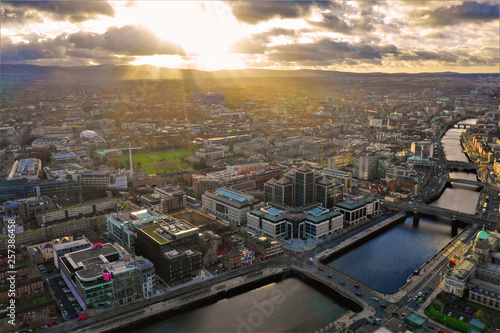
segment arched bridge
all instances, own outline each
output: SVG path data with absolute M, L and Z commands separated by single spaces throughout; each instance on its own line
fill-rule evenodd
M 475 125 L 471 124 L 456 124 L 452 126 L 455 128 L 463 128 L 465 129 L 470 128 Z

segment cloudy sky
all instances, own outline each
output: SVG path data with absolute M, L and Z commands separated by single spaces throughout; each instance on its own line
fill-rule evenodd
M 450 71 L 467 73 L 498 72 L 499 58 L 499 1 L 429 1 L 425 0 L 353 1 L 334 0 L 328 1 L 294 1 L 272 0 L 237 1 L 124 1 L 48 0 L 33 1 L 1 0 L 0 11 L 2 16 L 1 35 L 1 64 L 75 65 L 80 66 L 105 64 L 128 65 L 148 64 L 173 68 L 195 68 L 205 70 L 245 68 L 294 69 L 302 68 L 362 72 L 425 72 Z

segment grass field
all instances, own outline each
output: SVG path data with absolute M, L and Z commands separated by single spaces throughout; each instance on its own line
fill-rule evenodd
M 140 171 L 145 170 L 148 174 L 163 173 L 170 173 L 179 171 L 181 169 L 185 169 L 190 167 L 190 163 L 181 161 L 184 157 L 187 161 L 188 157 L 194 153 L 188 150 L 172 150 L 170 151 L 165 151 L 141 153 L 133 153 L 134 171 Z M 115 166 L 116 168 L 123 167 L 128 167 L 129 155 L 125 155 L 117 158 Z

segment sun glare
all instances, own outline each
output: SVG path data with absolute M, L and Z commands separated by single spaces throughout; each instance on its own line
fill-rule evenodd
M 209 70 L 225 68 L 242 68 L 245 64 L 236 56 L 230 55 L 231 45 L 245 36 L 245 31 L 232 15 L 227 5 L 215 2 L 167 1 L 138 1 L 133 8 L 122 8 L 122 16 L 125 24 L 139 24 L 149 29 L 163 40 L 174 43 L 183 48 L 187 55 L 199 61 L 199 68 Z M 141 57 L 135 63 L 148 64 L 165 67 L 172 65 L 172 59 L 166 57 L 152 56 L 150 57 Z M 173 61 L 178 63 L 178 59 Z M 194 65 L 191 61 L 190 66 Z

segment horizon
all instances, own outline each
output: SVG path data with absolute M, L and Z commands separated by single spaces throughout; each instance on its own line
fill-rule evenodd
M 447 74 L 470 75 L 492 75 L 499 74 L 496 72 L 455 72 L 451 71 L 419 72 L 363 72 L 345 71 L 322 69 L 283 69 L 261 68 L 226 69 L 207 70 L 194 68 L 177 68 L 165 67 L 150 65 L 138 65 L 120 64 L 118 65 L 106 64 L 82 66 L 76 65 L 50 65 L 28 64 L 0 64 L 0 66 L 28 66 L 63 69 L 75 69 L 77 68 L 82 69 L 87 68 L 91 69 L 101 67 L 108 67 L 106 68 L 119 67 L 125 68 L 127 67 L 150 68 L 165 70 L 189 70 L 209 73 L 213 73 L 227 71 L 250 71 L 254 70 L 258 71 L 281 72 L 298 72 L 302 71 L 325 72 L 335 73 L 354 74 L 361 74 L 359 75 L 370 74 L 397 75 L 405 74 L 406 75 L 435 74 Z

